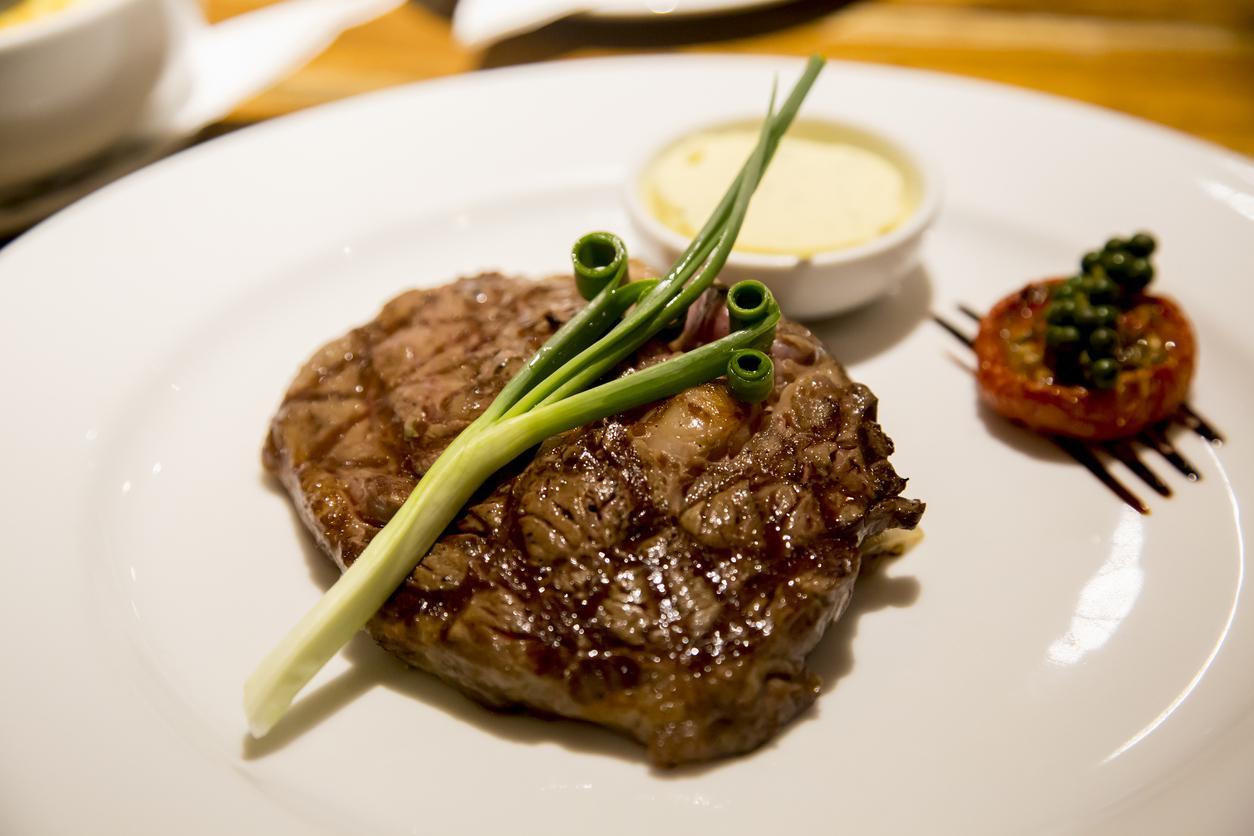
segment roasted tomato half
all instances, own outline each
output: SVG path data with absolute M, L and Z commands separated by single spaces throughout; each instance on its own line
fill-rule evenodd
M 1107 440 L 1131 435 L 1172 415 L 1186 398 L 1195 366 L 1196 346 L 1193 329 L 1181 309 L 1168 297 L 1141 295 L 1118 313 L 1114 327 L 1118 335 L 1117 376 L 1106 389 L 1071 382 L 1050 363 L 1045 310 L 1050 303 L 1051 289 L 1065 280 L 1055 279 L 1034 283 L 998 302 L 982 319 L 974 347 L 978 357 L 977 376 L 982 397 L 996 411 L 1039 432 L 1091 440 Z

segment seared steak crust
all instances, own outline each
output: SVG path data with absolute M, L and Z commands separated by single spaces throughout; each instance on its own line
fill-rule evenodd
M 607 725 L 642 740 L 654 762 L 667 766 L 756 748 L 815 698 L 820 682 L 804 665 L 805 656 L 850 601 L 864 539 L 887 529 L 916 527 L 924 505 L 899 496 L 905 484 L 887 461 L 893 445 L 876 422 L 876 399 L 866 387 L 852 382 L 816 339 L 797 324 L 781 322 L 775 345 L 777 391 L 764 405 L 743 405 L 719 381 L 550 439 L 532 459 L 485 488 L 367 627 L 381 646 L 495 707 L 518 706 Z M 582 303 L 568 278 L 532 281 L 485 275 L 429 290 L 410 291 L 389 302 L 375 320 L 322 348 L 298 374 L 273 421 L 263 455 L 265 466 L 281 478 L 321 546 L 343 568 L 351 564 L 450 440 L 481 411 L 519 367 Z M 672 344 L 649 344 L 634 360 L 640 365 L 708 339 L 726 326 L 720 298 L 713 291 L 691 310 L 686 329 Z

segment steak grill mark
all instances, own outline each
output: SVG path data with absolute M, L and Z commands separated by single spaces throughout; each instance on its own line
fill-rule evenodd
M 735 400 L 720 381 L 696 387 L 665 401 L 575 429 L 544 442 L 531 460 L 517 462 L 479 493 L 367 627 L 377 642 L 413 666 L 432 672 L 492 707 L 517 707 L 599 723 L 643 741 L 654 763 L 670 765 L 753 749 L 814 700 L 820 682 L 805 666 L 805 656 L 849 602 L 866 540 L 888 530 L 915 528 L 924 505 L 900 496 L 905 484 L 887 461 L 893 445 L 876 422 L 876 398 L 852 380 L 808 330 L 783 320 L 775 338 L 776 392 L 753 407 Z M 582 304 L 569 278 L 533 281 L 486 275 L 396 297 L 374 320 L 322 349 L 301 369 L 273 421 L 262 460 L 282 480 L 320 546 L 343 568 L 351 564 L 453 437 L 482 411 L 522 363 Z M 629 363 L 637 368 L 726 333 L 726 312 L 716 290 L 693 305 L 678 337 L 645 345 Z

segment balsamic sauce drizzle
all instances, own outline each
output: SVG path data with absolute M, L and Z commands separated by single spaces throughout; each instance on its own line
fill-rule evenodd
M 1180 407 L 1180 411 L 1184 417 L 1183 421 L 1188 427 L 1208 441 L 1214 444 L 1221 444 L 1225 441 L 1223 435 L 1191 408 L 1189 404 L 1185 403 Z
M 1192 481 L 1197 481 L 1201 479 L 1201 475 L 1188 460 L 1183 457 L 1168 441 L 1163 427 L 1159 425 L 1153 425 L 1145 430 L 1139 438 L 1175 467 L 1182 474 Z
M 1148 505 L 1113 476 L 1091 449 L 1079 440 L 1063 437 L 1049 437 L 1057 446 L 1082 465 L 1103 484 L 1114 493 L 1125 503 L 1142 515 L 1148 515 L 1150 511 Z
M 974 340 L 964 334 L 955 326 L 934 313 L 932 320 L 943 328 L 968 348 L 973 348 Z
M 1199 481 L 1202 474 L 1168 441 L 1167 430 L 1170 424 L 1176 423 L 1190 430 L 1214 445 L 1223 444 L 1224 436 L 1186 403 L 1171 417 L 1142 431 L 1133 438 L 1106 442 L 1098 446 L 1111 457 L 1119 461 L 1150 488 L 1163 497 L 1172 496 L 1171 488 L 1138 456 L 1134 441 L 1153 450 L 1190 481 Z M 1084 467 L 1127 505 L 1143 515 L 1151 513 L 1149 506 L 1111 474 L 1092 447 L 1079 440 L 1058 436 L 1045 436 L 1061 450 Z M 969 349 L 975 341 L 956 326 L 939 315 L 933 313 L 932 320 Z M 982 316 L 967 305 L 958 304 L 958 309 L 967 317 L 978 322 Z
M 1129 439 L 1119 439 L 1106 442 L 1101 446 L 1111 455 L 1122 463 L 1157 493 L 1165 498 L 1169 498 L 1172 494 L 1171 490 L 1137 455 Z

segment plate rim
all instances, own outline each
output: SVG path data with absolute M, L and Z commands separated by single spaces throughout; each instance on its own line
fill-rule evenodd
M 750 63 L 799 70 L 807 58 L 795 55 L 748 54 L 725 51 L 704 53 L 644 54 L 576 57 L 536 62 L 523 65 L 494 67 L 410 82 L 359 93 L 267 119 L 180 149 L 96 190 L 35 224 L 0 248 L 0 267 L 4 264 L 6 254 L 34 233 L 65 217 L 73 217 L 105 195 L 144 179 L 155 176 L 169 167 L 198 157 L 206 149 L 224 148 L 238 142 L 249 142 L 272 130 L 284 130 L 308 120 L 316 120 L 344 109 L 352 109 L 367 103 L 383 103 L 423 92 L 466 86 L 492 84 L 501 76 L 545 75 L 556 68 L 576 64 L 594 67 L 656 63 L 699 64 L 711 62 Z M 1017 97 L 1023 97 L 1112 119 L 1191 147 L 1194 152 L 1212 155 L 1245 171 L 1254 180 L 1254 158 L 1209 139 L 1191 134 L 1181 129 L 1111 107 L 1011 83 L 928 68 L 918 68 L 841 58 L 826 58 L 827 65 L 899 78 L 919 77 L 940 84 L 970 86 Z

